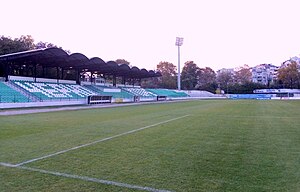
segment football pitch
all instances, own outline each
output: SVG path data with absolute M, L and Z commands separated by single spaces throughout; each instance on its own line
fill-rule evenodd
M 179 191 L 300 191 L 300 101 L 215 100 L 199 100 L 173 103 L 163 103 L 70 111 L 65 111 L 9 116 L 0 116 L 0 191 L 54 191 Z

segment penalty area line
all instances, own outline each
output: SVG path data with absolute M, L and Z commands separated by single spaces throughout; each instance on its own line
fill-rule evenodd
M 74 150 L 92 145 L 102 142 L 106 141 L 123 136 L 147 129 L 153 127 L 163 124 L 180 119 L 190 116 L 191 115 L 185 115 L 183 116 L 182 116 L 174 118 L 160 122 L 150 125 L 146 126 L 136 129 L 126 132 L 109 137 L 102 139 L 94 141 L 93 142 L 77 146 L 67 149 L 50 154 L 40 157 L 25 161 L 22 162 L 15 165 L 16 166 L 20 166 L 33 162 L 51 157 L 68 152 Z
M 32 172 L 36 172 L 44 174 L 52 175 L 57 176 L 68 178 L 77 179 L 85 181 L 97 183 L 101 184 L 110 185 L 126 188 L 134 189 L 152 192 L 171 192 L 171 191 L 163 189 L 158 189 L 150 187 L 134 185 L 129 184 L 125 183 L 107 180 L 106 180 L 95 178 L 84 176 L 70 174 L 53 171 L 50 171 L 41 169 L 33 168 L 22 166 L 17 166 L 12 164 L 0 162 L 0 165 L 6 167 L 14 168 L 31 171 Z

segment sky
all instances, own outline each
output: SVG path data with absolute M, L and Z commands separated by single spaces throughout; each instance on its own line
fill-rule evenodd
M 246 64 L 251 67 L 264 63 L 272 63 L 277 65 L 293 56 L 300 56 L 300 28 L 299 17 L 300 0 L 294 0 L 152 0 L 25 0 L 0 0 L 1 9 L 0 14 L 0 35 L 8 36 L 15 39 L 23 35 L 30 35 L 37 41 L 50 42 L 74 53 L 79 52 L 90 58 L 99 57 L 106 61 L 120 59 L 126 59 L 131 65 L 150 70 L 156 69 L 157 64 L 161 61 L 169 61 L 178 67 L 178 50 L 175 44 L 176 37 L 184 37 L 183 45 L 179 48 L 181 69 L 186 61 L 193 61 L 200 67 L 210 67 L 215 70 L 223 68 L 234 68 Z

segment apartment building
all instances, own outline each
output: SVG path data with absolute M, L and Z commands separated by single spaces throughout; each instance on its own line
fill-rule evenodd
M 261 64 L 254 67 L 252 67 L 252 82 L 257 83 L 265 84 L 266 85 L 271 83 L 275 81 L 277 77 L 277 72 L 279 68 L 280 67 L 270 64 Z

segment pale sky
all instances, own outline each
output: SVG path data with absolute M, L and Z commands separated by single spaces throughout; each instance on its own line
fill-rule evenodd
M 177 36 L 185 38 L 181 50 L 181 68 L 186 61 L 193 61 L 200 67 L 210 67 L 215 70 L 223 68 L 233 68 L 246 64 L 253 66 L 263 63 L 272 63 L 277 65 L 293 56 L 300 56 L 300 0 L 294 0 L 47 0 L 0 0 L 1 9 L 0 14 L 0 35 L 8 36 L 15 38 L 24 35 L 32 35 L 36 42 L 41 41 L 53 43 L 69 50 L 73 53 L 77 52 L 82 53 L 88 57 L 99 57 L 106 61 L 120 59 L 127 59 L 132 65 L 150 70 L 156 69 L 156 65 L 161 61 L 168 61 L 178 66 L 177 51 L 175 40 Z

